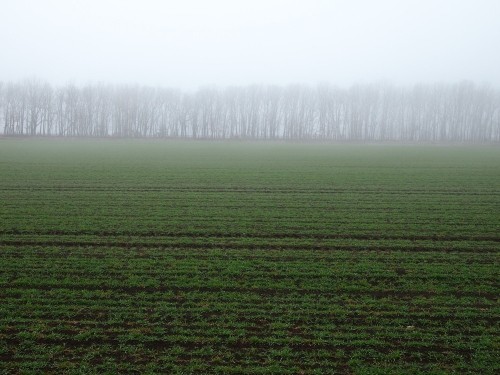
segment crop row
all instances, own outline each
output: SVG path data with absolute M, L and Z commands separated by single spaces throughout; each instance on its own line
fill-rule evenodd
M 497 148 L 408 147 L 223 143 L 20 142 L 1 141 L 0 161 L 0 373 L 12 374 L 65 373 L 173 373 L 387 374 L 500 373 L 500 286 L 500 154 Z

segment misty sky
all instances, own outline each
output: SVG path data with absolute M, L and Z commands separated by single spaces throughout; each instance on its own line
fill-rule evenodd
M 55 84 L 71 82 L 82 84 L 89 82 L 134 83 L 191 89 L 213 84 L 220 86 L 258 84 L 276 84 L 329 82 L 343 86 L 355 83 L 380 82 L 407 84 L 418 82 L 452 82 L 468 80 L 500 86 L 500 0 L 250 0 L 180 0 L 176 1 L 130 0 L 0 0 L 0 80 L 7 81 L 37 77 Z

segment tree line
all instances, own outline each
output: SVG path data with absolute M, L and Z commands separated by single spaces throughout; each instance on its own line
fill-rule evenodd
M 300 85 L 280 86 L 257 86 L 218 88 L 208 87 L 192 92 L 183 92 L 177 89 L 157 88 L 134 85 L 90 84 L 82 87 L 71 84 L 56 87 L 41 81 L 33 79 L 17 82 L 0 83 L 0 120 L 4 123 L 0 128 L 4 135 L 91 137 L 164 137 L 206 139 L 262 139 L 348 141 L 496 142 L 500 141 L 500 91 L 488 86 L 465 82 L 454 84 L 422 84 L 409 87 L 400 87 L 382 84 L 356 85 L 345 89 L 323 83 L 314 87 Z

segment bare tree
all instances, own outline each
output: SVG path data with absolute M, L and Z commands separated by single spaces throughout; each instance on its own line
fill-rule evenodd
M 452 85 L 417 85 L 407 88 L 384 85 L 357 85 L 345 90 L 325 84 L 313 88 L 294 84 L 285 88 L 273 86 L 232 87 L 221 90 L 214 87 L 205 87 L 193 93 L 183 93 L 177 90 L 135 86 L 122 86 L 88 85 L 81 88 L 71 84 L 53 89 L 49 84 L 33 79 L 15 83 L 0 84 L 0 118 L 3 124 L 0 128 L 6 135 L 110 136 L 132 137 L 171 137 L 220 139 L 231 138 L 278 139 L 305 139 L 375 141 L 391 140 L 410 141 L 497 142 L 500 137 L 500 92 L 488 86 L 477 86 L 468 81 Z

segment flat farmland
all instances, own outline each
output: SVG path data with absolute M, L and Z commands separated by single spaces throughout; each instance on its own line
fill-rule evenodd
M 500 147 L 363 145 L 230 142 L 90 140 L 73 141 L 0 139 L 0 372 L 8 374 L 167 373 L 341 374 L 462 373 L 498 374 L 500 370 Z

